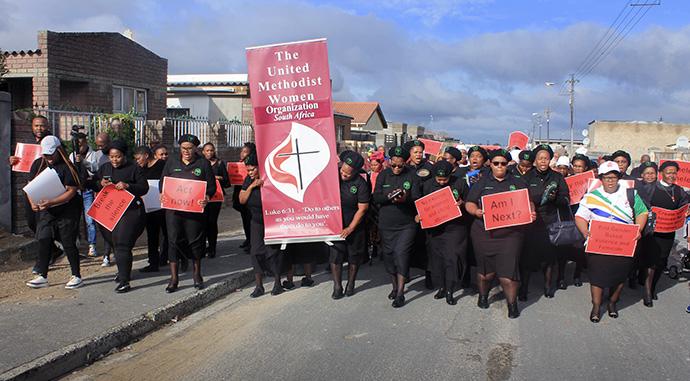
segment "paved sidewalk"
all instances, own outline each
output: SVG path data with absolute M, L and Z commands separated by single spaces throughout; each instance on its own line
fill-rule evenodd
M 44 379 L 56 377 L 96 358 L 101 354 L 120 346 L 145 333 L 153 330 L 179 316 L 183 316 L 202 308 L 217 299 L 242 287 L 252 280 L 250 256 L 237 247 L 245 239 L 240 231 L 230 232 L 225 231 L 219 238 L 217 258 L 212 259 L 206 258 L 202 260 L 202 274 L 204 278 L 205 288 L 199 292 L 193 288 L 192 269 L 191 263 L 188 271 L 180 274 L 180 289 L 171 295 L 165 292 L 170 276 L 169 270 L 165 269 L 157 273 L 142 273 L 137 270 L 147 265 L 146 260 L 135 262 L 132 277 L 132 291 L 125 294 L 114 293 L 116 267 L 84 279 L 85 286 L 76 290 L 67 290 L 60 286 L 54 293 L 55 297 L 0 303 L 0 380 L 11 379 Z M 237 229 L 237 224 L 220 221 L 222 229 Z M 232 219 L 236 212 L 232 211 L 220 220 Z

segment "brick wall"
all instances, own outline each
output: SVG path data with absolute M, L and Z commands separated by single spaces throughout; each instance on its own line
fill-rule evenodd
M 18 172 L 12 172 L 12 232 L 16 234 L 23 234 L 31 231 L 27 227 L 24 209 L 24 193 L 22 189 L 26 184 L 25 174 Z M 14 114 L 13 113 L 12 123 L 11 146 L 13 151 L 17 142 L 27 142 L 33 135 L 31 131 L 31 122 Z

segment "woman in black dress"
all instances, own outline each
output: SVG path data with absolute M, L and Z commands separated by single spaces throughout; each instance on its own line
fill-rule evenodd
M 261 189 L 263 182 L 259 177 L 259 168 L 257 156 L 255 154 L 251 154 L 244 159 L 248 174 L 245 180 L 239 195 L 239 202 L 247 207 L 251 214 L 251 253 L 253 269 L 256 283 L 256 288 L 250 295 L 253 299 L 264 294 L 263 279 L 262 281 L 264 271 L 268 271 L 272 272 L 275 278 L 274 286 L 271 294 L 275 296 L 282 293 L 283 289 L 281 285 L 280 279 L 283 263 L 283 254 L 280 250 L 280 245 L 265 245 L 264 240 L 264 227 L 263 212 L 261 196 Z
M 208 246 L 206 252 L 208 258 L 214 258 L 216 254 L 218 231 L 218 219 L 223 203 L 222 201 L 213 201 L 208 204 L 204 210 L 206 216 L 207 236 Z M 217 185 L 220 184 L 223 195 L 225 195 L 225 188 L 230 186 L 229 176 L 225 162 L 217 157 L 215 147 L 212 143 L 208 142 L 203 146 L 202 151 L 205 158 L 210 162 Z
M 484 309 L 489 308 L 488 295 L 493 281 L 497 275 L 506 298 L 509 318 L 516 318 L 520 315 L 516 299 L 520 278 L 518 266 L 521 249 L 525 235 L 523 226 L 507 227 L 485 231 L 483 219 L 484 213 L 481 196 L 527 188 L 527 184 L 519 177 L 508 172 L 507 167 L 511 157 L 507 150 L 499 149 L 490 152 L 490 172 L 478 180 L 471 189 L 465 203 L 468 214 L 475 217 L 470 233 L 474 247 L 477 266 L 477 277 L 479 288 L 478 307 Z M 536 219 L 533 205 L 531 209 L 532 221 Z
M 575 262 L 575 268 L 573 276 L 573 285 L 580 288 L 583 284 L 581 278 L 581 274 L 586 264 L 586 260 L 583 241 L 572 245 L 569 259 Z M 573 172 L 573 175 L 581 174 L 589 170 L 590 166 L 590 161 L 588 157 L 577 153 L 572 159 L 571 164 Z M 559 259 L 559 275 L 557 281 L 558 288 L 565 289 L 564 273 L 566 261 Z M 579 204 L 575 204 L 570 206 L 573 216 L 577 211 Z
M 119 139 L 111 142 L 109 154 L 110 162 L 101 165 L 91 184 L 93 189 L 98 191 L 109 185 L 114 185 L 118 191 L 125 190 L 136 196 L 112 231 L 100 225 L 100 229 L 104 239 L 113 246 L 118 270 L 118 277 L 119 283 L 115 291 L 119 293 L 125 293 L 131 290 L 130 282 L 133 259 L 132 250 L 138 238 L 142 233 L 146 225 L 146 214 L 144 205 L 141 199 L 149 190 L 148 182 L 141 168 L 130 161 L 126 157 L 128 146 L 123 140 Z
M 167 265 L 167 252 L 168 248 L 167 231 L 165 225 L 165 210 L 162 209 L 146 213 L 146 228 L 149 265 L 138 270 L 143 273 L 152 272 L 158 272 L 160 266 Z M 162 171 L 165 166 L 165 161 L 154 157 L 152 150 L 145 146 L 141 146 L 135 150 L 134 157 L 136 162 L 141 168 L 147 181 L 153 180 L 157 181 L 161 178 Z
M 239 212 L 241 216 L 245 238 L 245 240 L 238 246 L 243 249 L 244 249 L 246 253 L 250 253 L 250 230 L 251 214 L 247 207 L 239 202 L 239 195 L 242 189 L 242 185 L 237 185 L 233 187 L 232 208 Z M 254 143 L 250 142 L 245 142 L 240 152 L 240 157 L 239 162 L 244 163 L 245 158 L 251 154 L 256 155 L 256 147 Z

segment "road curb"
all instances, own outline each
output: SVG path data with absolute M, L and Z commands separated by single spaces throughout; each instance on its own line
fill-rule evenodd
M 177 300 L 105 331 L 91 338 L 72 344 L 0 374 L 0 380 L 46 380 L 56 378 L 98 358 L 101 354 L 105 354 L 114 348 L 120 347 L 140 336 L 150 332 L 167 323 L 177 316 L 181 317 L 197 311 L 218 299 L 231 293 L 254 280 L 252 270 L 234 273 L 219 282 L 215 283 L 200 291 Z

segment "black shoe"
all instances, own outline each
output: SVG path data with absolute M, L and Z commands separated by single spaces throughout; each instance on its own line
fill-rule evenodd
M 446 292 L 445 296 L 447 304 L 452 305 L 456 305 L 457 303 L 457 302 L 453 296 L 453 293 L 449 291 L 447 292 Z
M 282 293 L 283 291 L 283 287 L 277 282 L 276 282 L 271 292 L 271 295 L 276 296 Z
M 194 288 L 198 290 L 200 290 L 204 288 L 204 285 L 203 278 L 202 278 L 198 281 L 195 280 L 194 284 Z
M 479 295 L 478 299 L 477 306 L 482 309 L 487 309 L 489 308 L 488 295 Z
M 291 290 L 295 288 L 296 287 L 294 283 L 290 281 L 290 282 L 286 280 L 287 281 L 283 281 L 282 285 L 282 289 L 283 288 L 287 290 Z
M 256 286 L 255 289 L 250 295 L 251 298 L 256 298 L 263 295 L 265 292 L 263 286 Z
M 425 288 L 429 290 L 433 290 L 434 288 L 433 282 L 432 280 L 429 272 L 428 271 L 425 277 Z
M 434 295 L 434 299 L 440 300 L 446 297 L 446 292 L 445 288 L 440 288 L 436 294 Z
M 405 305 L 405 299 L 404 295 L 400 295 L 395 298 L 392 304 L 392 307 L 397 308 L 399 308 Z
M 557 281 L 557 288 L 562 290 L 566 290 L 567 288 L 567 286 L 564 280 L 565 279 L 561 279 Z
M 207 257 L 210 258 L 215 258 L 216 256 L 216 250 L 214 249 L 209 249 L 207 252 Z
M 526 288 L 524 289 L 521 288 L 518 293 L 518 300 L 523 301 L 527 301 L 528 297 L 528 291 Z
M 314 280 L 313 279 L 304 277 L 301 281 L 301 287 L 309 287 L 313 286 L 314 282 Z
M 388 295 L 388 299 L 390 300 L 394 300 L 396 298 L 397 294 L 397 290 L 393 289 Z
M 507 304 L 508 310 L 508 317 L 512 319 L 514 319 L 520 316 L 519 308 L 517 303 L 509 303 Z
M 130 286 L 129 282 L 123 282 L 122 284 L 121 282 L 115 290 L 117 293 L 125 293 L 131 290 L 131 286 Z
M 334 289 L 334 290 L 331 297 L 332 297 L 332 299 L 336 300 L 340 299 L 344 297 L 343 289 L 341 288 L 339 289 Z
M 168 293 L 174 293 L 178 288 L 178 282 L 173 282 L 171 281 L 165 290 Z
M 644 306 L 649 307 L 653 307 L 653 301 L 651 297 L 652 296 L 647 296 L 646 293 L 643 297 L 643 302 Z
M 609 303 L 608 309 L 608 313 L 609 317 L 616 319 L 619 316 L 617 308 L 616 303 Z
M 594 323 L 599 323 L 600 321 L 600 308 L 596 306 L 594 306 L 591 311 L 590 314 L 590 321 Z
M 658 300 L 658 296 L 655 292 L 652 297 L 653 300 Z
M 574 277 L 574 286 L 577 287 L 581 287 L 583 284 L 581 279 L 578 275 L 578 277 Z
M 553 298 L 555 294 L 554 290 L 550 287 L 545 287 L 544 292 L 544 296 L 547 298 Z
M 187 270 L 189 266 L 189 262 L 187 258 L 183 258 L 185 259 L 180 259 L 180 270 L 183 272 L 187 271 Z
M 238 247 L 243 249 L 249 247 L 249 240 L 245 240 L 244 242 L 243 240 L 243 243 L 239 245 L 240 246 Z
M 139 272 L 146 273 L 159 272 L 159 267 L 157 266 L 149 265 L 145 267 L 138 270 L 141 271 Z
M 355 287 L 350 285 L 351 284 L 347 284 L 345 290 L 345 296 L 351 296 L 355 294 Z

